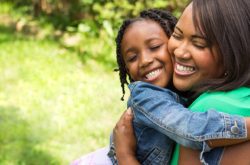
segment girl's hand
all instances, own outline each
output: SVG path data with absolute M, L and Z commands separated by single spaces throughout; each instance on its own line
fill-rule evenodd
M 132 111 L 129 107 L 123 114 L 117 123 L 113 131 L 114 141 L 115 148 L 116 152 L 117 159 L 120 165 L 121 164 L 138 164 L 138 162 L 136 159 L 135 153 L 136 151 L 136 141 L 132 124 L 133 114 L 132 115 Z

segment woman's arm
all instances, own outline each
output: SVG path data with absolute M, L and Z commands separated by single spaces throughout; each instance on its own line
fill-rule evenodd
M 135 154 L 136 148 L 136 141 L 133 129 L 132 123 L 133 115 L 131 109 L 127 109 L 129 110 L 126 110 L 117 123 L 113 131 L 114 141 L 116 154 L 117 160 L 119 165 L 138 165 L 140 164 L 136 158 Z
M 130 85 L 129 87 L 131 91 L 131 96 L 128 103 L 128 106 L 131 106 L 134 112 L 135 121 L 149 127 L 154 129 L 164 134 L 174 140 L 178 143 L 184 146 L 193 148 L 198 149 L 202 149 L 204 147 L 203 142 L 208 141 L 212 139 L 218 139 L 212 141 L 211 147 L 229 145 L 242 142 L 247 140 L 247 134 L 245 122 L 244 118 L 236 115 L 231 115 L 224 113 L 218 112 L 214 110 L 210 110 L 206 112 L 192 112 L 177 102 L 178 100 L 172 92 L 166 89 L 154 86 L 150 84 L 142 82 L 137 82 Z M 240 140 L 236 140 L 226 141 L 223 139 L 242 139 Z M 238 130 L 234 132 L 235 128 Z
M 250 152 L 250 141 L 239 144 L 230 146 L 225 148 L 222 156 L 219 163 L 221 165 L 226 165 L 230 164 L 237 165 L 249 165 L 250 163 L 250 156 L 249 158 Z M 178 164 L 181 165 L 201 165 L 199 158 L 200 157 L 200 153 L 199 151 L 184 147 L 181 146 L 180 149 L 180 154 Z
M 250 143 L 249 141 L 247 142 L 231 146 L 225 148 L 220 164 L 223 165 L 233 164 L 236 165 L 249 165 L 250 163 L 250 156 L 249 158 L 250 152 Z

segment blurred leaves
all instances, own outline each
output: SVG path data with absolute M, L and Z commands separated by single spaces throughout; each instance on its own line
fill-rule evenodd
M 88 0 L 1 0 L 4 2 L 12 3 L 15 8 L 20 10 L 24 13 L 31 14 L 35 17 L 43 17 L 47 21 L 53 24 L 57 28 L 64 30 L 69 26 L 76 26 L 86 21 L 90 20 L 94 22 L 95 26 L 100 27 L 106 26 L 104 21 L 109 21 L 113 28 L 117 28 L 120 23 L 122 19 L 129 17 L 136 16 L 141 10 L 149 8 L 159 8 L 171 10 L 173 12 L 178 15 L 178 12 L 182 11 L 183 7 L 186 5 L 188 0 L 168 0 L 170 1 L 162 0 L 156 0 L 158 1 L 150 0 Z
M 114 40 L 118 29 L 121 23 L 125 18 L 137 16 L 140 11 L 149 8 L 159 8 L 169 10 L 178 17 L 186 4 L 188 0 L 156 0 L 158 1 L 150 0 L 74 0 L 2 0 L 1 3 L 8 3 L 14 8 L 17 13 L 21 13 L 14 22 L 14 27 L 17 32 L 22 32 L 28 35 L 32 35 L 39 38 L 44 38 L 46 37 L 58 40 L 62 46 L 71 50 L 77 51 L 83 62 L 90 58 L 106 63 L 112 63 L 111 66 L 115 68 L 114 55 L 109 52 L 114 52 L 115 45 Z M 12 12 L 11 8 L 9 11 Z

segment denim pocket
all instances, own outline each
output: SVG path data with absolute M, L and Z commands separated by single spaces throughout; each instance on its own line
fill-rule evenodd
M 166 164 L 165 160 L 166 156 L 167 153 L 163 152 L 158 148 L 156 148 L 158 147 L 154 148 L 148 152 L 141 162 L 144 165 L 157 165 Z

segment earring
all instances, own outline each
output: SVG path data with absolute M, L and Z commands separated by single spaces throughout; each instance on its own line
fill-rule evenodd
M 225 72 L 224 75 L 224 77 L 227 77 L 228 76 L 228 72 Z

